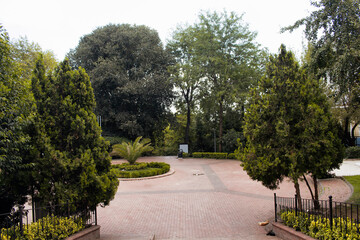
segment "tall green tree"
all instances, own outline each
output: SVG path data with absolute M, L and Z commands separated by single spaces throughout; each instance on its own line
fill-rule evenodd
M 29 192 L 28 186 L 25 179 L 20 173 L 32 168 L 32 164 L 24 159 L 26 155 L 32 147 L 31 140 L 29 134 L 29 128 L 34 118 L 34 112 L 32 106 L 34 100 L 30 92 L 30 85 L 28 81 L 20 77 L 21 72 L 19 66 L 11 56 L 11 44 L 7 33 L 0 24 L 0 212 L 5 213 L 10 212 L 11 208 L 16 204 L 23 204 L 26 200 L 26 196 Z
M 201 74 L 199 65 L 196 61 L 195 53 L 196 35 L 195 29 L 191 26 L 184 29 L 180 27 L 173 34 L 172 40 L 167 43 L 167 48 L 175 59 L 176 63 L 168 68 L 171 75 L 171 78 L 174 84 L 180 91 L 180 96 L 177 102 L 180 110 L 185 104 L 186 120 L 186 124 L 184 138 L 184 142 L 189 144 L 190 134 L 191 116 L 195 107 L 195 103 L 198 98 L 201 79 Z
M 353 131 L 360 122 L 359 114 L 360 108 L 360 0 L 318 0 L 311 3 L 317 10 L 312 12 L 309 16 L 299 20 L 293 25 L 283 29 L 283 31 L 291 31 L 305 24 L 305 35 L 313 47 L 312 52 L 310 65 L 312 70 L 318 77 L 323 78 L 331 83 L 331 87 L 335 95 L 335 99 L 337 104 L 337 108 L 342 109 L 342 122 L 346 145 L 354 145 L 355 141 Z M 352 129 L 349 125 L 352 124 Z
M 78 208 L 86 208 L 93 209 L 100 203 L 107 205 L 114 196 L 119 182 L 116 177 L 110 170 L 111 160 L 108 152 L 109 144 L 101 136 L 101 131 L 93 111 L 95 107 L 95 100 L 89 77 L 84 69 L 72 70 L 67 59 L 60 63 L 53 74 L 46 75 L 41 57 L 36 64 L 32 80 L 32 90 L 34 94 L 39 114 L 39 119 L 42 123 L 50 144 L 53 149 L 50 155 L 53 159 L 51 162 L 45 154 L 39 152 L 34 178 L 36 193 L 34 197 L 46 203 L 64 203 L 68 201 L 76 203 Z
M 126 24 L 118 25 L 111 24 L 106 26 L 98 28 L 91 33 L 82 37 L 77 47 L 69 55 L 72 65 L 83 67 L 88 73 L 91 79 L 97 103 L 96 114 L 102 116 L 102 125 L 105 132 L 117 134 L 134 140 L 137 136 L 153 137 L 153 132 L 157 129 L 163 129 L 163 123 L 172 100 L 172 94 L 173 85 L 168 81 L 169 75 L 167 68 L 171 62 L 171 58 L 164 49 L 157 32 L 145 26 L 139 26 Z
M 30 80 L 32 76 L 32 72 L 35 67 L 36 61 L 41 54 L 44 60 L 44 64 L 46 72 L 52 71 L 57 65 L 57 61 L 53 52 L 48 50 L 47 51 L 43 51 L 39 44 L 29 41 L 27 37 L 21 37 L 18 39 L 11 41 L 11 55 L 15 62 L 16 61 L 19 66 L 21 70 L 21 77 L 27 80 Z
M 261 64 L 264 56 L 259 46 L 255 41 L 256 33 L 250 31 L 247 25 L 242 22 L 242 16 L 238 16 L 233 11 L 229 14 L 225 11 L 221 13 L 214 12 L 201 13 L 199 16 L 199 22 L 194 25 L 192 33 L 195 40 L 193 44 L 194 60 L 199 68 L 203 79 L 201 89 L 201 105 L 202 111 L 212 112 L 212 119 L 217 119 L 219 151 L 222 152 L 223 123 L 224 119 L 224 112 L 227 106 L 241 109 L 245 101 L 245 97 L 249 90 L 251 85 L 261 76 Z
M 299 179 L 305 174 L 310 172 L 317 176 L 321 171 L 327 171 L 339 166 L 342 161 L 343 151 L 342 145 L 338 135 L 338 130 L 335 119 L 331 116 L 331 110 L 326 97 L 317 81 L 307 77 L 306 71 L 300 67 L 293 54 L 287 51 L 283 44 L 280 49 L 279 54 L 271 57 L 266 72 L 256 88 L 252 89 L 245 117 L 244 135 L 246 139 L 246 144 L 244 148 L 240 147 L 237 154 L 243 162 L 244 169 L 252 179 L 261 181 L 263 185 L 274 190 L 285 177 L 290 178 L 294 184 L 297 195 L 300 199 Z

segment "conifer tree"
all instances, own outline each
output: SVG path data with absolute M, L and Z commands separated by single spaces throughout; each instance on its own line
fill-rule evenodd
M 261 181 L 263 185 L 271 189 L 276 189 L 285 176 L 293 181 L 297 196 L 300 197 L 299 179 L 306 173 L 317 175 L 322 172 L 338 167 L 342 160 L 343 147 L 339 138 L 335 119 L 332 117 L 327 99 L 317 81 L 308 78 L 305 70 L 300 68 L 292 53 L 287 51 L 282 44 L 279 54 L 271 57 L 264 76 L 259 82 L 258 87 L 252 90 L 245 118 L 244 136 L 246 137 L 246 144 L 244 148 L 239 148 L 238 152 L 244 168 L 252 179 Z
M 100 203 L 107 205 L 114 196 L 118 185 L 118 180 L 110 171 L 110 157 L 107 151 L 109 147 L 108 143 L 101 136 L 101 130 L 97 123 L 95 114 L 93 112 L 95 105 L 94 95 L 89 78 L 84 69 L 71 70 L 68 60 L 61 62 L 55 71 L 54 75 L 46 76 L 41 58 L 36 65 L 32 81 L 32 88 L 36 101 L 40 118 L 51 147 L 49 155 L 54 160 L 50 162 L 43 158 L 38 163 L 38 167 L 42 170 L 36 177 L 42 179 L 36 187 L 38 191 L 36 197 L 46 202 L 62 203 L 69 201 L 76 203 L 79 208 L 86 207 L 93 209 Z M 52 168 L 46 168 L 49 164 Z

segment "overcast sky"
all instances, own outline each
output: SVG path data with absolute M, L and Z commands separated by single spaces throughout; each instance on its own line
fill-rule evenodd
M 314 9 L 310 4 L 310 0 L 190 0 L 125 0 L 85 0 L 1 0 L 0 9 L 0 22 L 9 34 L 11 39 L 27 36 L 29 40 L 37 43 L 45 50 L 53 50 L 58 60 L 62 60 L 69 51 L 77 46 L 81 36 L 90 33 L 98 27 L 111 23 L 120 24 L 126 23 L 147 26 L 158 31 L 160 37 L 165 45 L 178 24 L 192 24 L 196 21 L 201 10 L 220 11 L 225 10 L 229 12 L 233 11 L 240 15 L 244 13 L 243 20 L 249 24 L 250 30 L 258 33 L 257 42 L 268 48 L 270 52 L 276 53 L 282 42 L 299 57 L 306 43 L 301 29 L 291 33 L 280 34 L 280 28 L 289 25 L 306 16 Z

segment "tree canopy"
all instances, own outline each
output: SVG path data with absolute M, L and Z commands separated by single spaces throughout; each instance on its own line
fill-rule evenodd
M 29 128 L 34 118 L 34 112 L 32 106 L 34 100 L 30 92 L 30 83 L 19 76 L 22 74 L 18 65 L 11 56 L 11 45 L 7 33 L 0 24 L 0 204 L 0 212 L 9 212 L 15 203 L 23 204 L 29 191 L 26 181 L 21 172 L 34 166 L 23 158 L 32 147 L 32 145 L 29 133 Z
M 335 97 L 337 107 L 343 110 L 341 121 L 343 125 L 345 140 L 346 145 L 352 145 L 355 143 L 351 132 L 360 122 L 360 97 L 360 6 L 360 0 L 319 0 L 312 3 L 318 10 L 312 12 L 309 16 L 299 20 L 293 25 L 283 29 L 283 31 L 295 29 L 302 25 L 305 25 L 305 35 L 312 47 L 310 67 L 317 76 L 324 78 L 331 83 L 331 87 Z M 349 129 L 352 122 L 353 129 Z
M 152 137 L 155 129 L 162 124 L 171 103 L 173 86 L 168 80 L 169 75 L 166 68 L 171 64 L 171 59 L 163 47 L 157 32 L 145 26 L 139 26 L 126 24 L 118 25 L 111 24 L 106 26 L 98 28 L 91 33 L 82 37 L 77 47 L 69 55 L 72 65 L 83 67 L 88 73 L 92 82 L 97 103 L 96 114 L 102 116 L 102 127 L 106 133 L 114 133 L 132 140 L 138 136 Z
M 243 162 L 244 169 L 252 179 L 261 181 L 263 185 L 271 189 L 275 189 L 284 177 L 288 177 L 294 182 L 297 193 L 300 197 L 300 190 L 298 186 L 298 180 L 305 173 L 317 174 L 321 171 L 327 171 L 339 166 L 342 161 L 343 149 L 339 138 L 336 120 L 332 116 L 326 96 L 316 80 L 308 78 L 306 71 L 300 67 L 293 54 L 282 45 L 278 55 L 272 56 L 266 69 L 266 73 L 260 81 L 258 86 L 251 91 L 245 118 L 244 134 L 246 141 L 244 148 L 240 147 L 238 151 L 239 156 Z
M 36 170 L 33 175 L 35 192 L 33 197 L 47 203 L 58 204 L 68 201 L 76 203 L 78 208 L 88 208 L 93 209 L 100 203 L 107 205 L 114 196 L 117 189 L 118 181 L 114 174 L 110 172 L 110 158 L 108 152 L 109 145 L 101 136 L 101 130 L 94 115 L 95 101 L 93 91 L 89 78 L 84 69 L 72 70 L 67 59 L 60 63 L 53 74 L 46 75 L 41 57 L 36 64 L 32 80 L 32 90 L 34 94 L 38 110 L 39 120 L 45 130 L 45 134 L 51 147 L 50 152 L 43 152 L 37 151 L 36 161 Z
M 247 25 L 242 22 L 242 17 L 233 12 L 229 13 L 225 11 L 221 13 L 214 12 L 212 13 L 208 12 L 199 14 L 199 22 L 187 28 L 178 30 L 174 35 L 174 39 L 169 43 L 169 47 L 176 58 L 180 78 L 179 78 L 177 85 L 182 89 L 185 102 L 188 101 L 187 91 L 192 92 L 198 87 L 200 95 L 200 106 L 203 112 L 211 113 L 213 120 L 217 119 L 219 142 L 219 151 L 222 151 L 222 145 L 224 113 L 228 106 L 241 109 L 244 103 L 245 97 L 250 87 L 261 74 L 262 53 L 259 46 L 255 41 L 256 33 L 250 31 Z

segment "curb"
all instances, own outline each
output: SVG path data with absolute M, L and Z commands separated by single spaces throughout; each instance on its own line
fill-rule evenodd
M 144 180 L 155 179 L 169 176 L 174 174 L 175 172 L 175 170 L 171 168 L 167 173 L 160 175 L 152 176 L 148 177 L 136 178 L 118 178 L 120 182 L 121 181 L 139 181 Z

